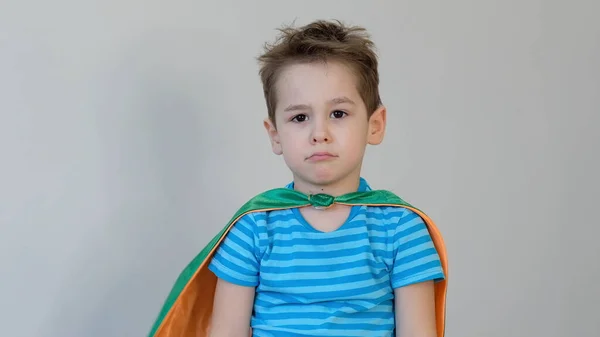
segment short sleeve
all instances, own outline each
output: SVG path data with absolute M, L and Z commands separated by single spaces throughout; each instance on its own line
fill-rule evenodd
M 225 238 L 217 249 L 209 265 L 209 269 L 218 277 L 228 282 L 242 286 L 254 287 L 258 285 L 258 279 L 259 263 L 255 253 L 257 241 L 256 226 L 252 216 L 248 214 L 239 219 L 233 226 Z
M 427 227 L 422 218 L 414 212 L 408 209 L 404 209 L 394 232 L 393 242 L 394 252 L 394 260 L 392 274 L 392 286 L 394 289 L 421 282 L 432 280 L 439 281 L 444 279 L 444 275 L 439 255 L 434 245 Z

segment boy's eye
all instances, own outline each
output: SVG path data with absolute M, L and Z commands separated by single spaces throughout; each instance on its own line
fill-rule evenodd
M 343 118 L 346 114 L 346 112 L 338 110 L 332 112 L 332 116 L 335 118 Z
M 299 114 L 301 115 L 298 115 L 293 118 L 292 117 L 292 121 L 301 122 L 305 121 L 307 117 L 307 116 L 303 114 Z

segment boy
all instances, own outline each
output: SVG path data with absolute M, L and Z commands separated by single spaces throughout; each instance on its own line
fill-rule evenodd
M 326 208 L 306 207 L 251 213 L 240 218 L 227 235 L 210 262 L 209 268 L 218 278 L 214 298 L 211 337 L 268 336 L 436 336 L 434 301 L 434 282 L 445 279 L 440 259 L 423 219 L 409 209 L 393 207 L 351 206 L 335 204 Z M 282 29 L 282 34 L 274 44 L 266 46 L 266 51 L 258 60 L 269 115 L 264 122 L 274 153 L 283 157 L 293 176 L 293 181 L 285 187 L 308 195 L 323 194 L 334 196 L 372 189 L 360 175 L 365 146 L 382 143 L 386 124 L 386 109 L 381 103 L 378 91 L 378 62 L 372 42 L 361 27 L 347 27 L 338 22 L 317 21 L 303 27 Z

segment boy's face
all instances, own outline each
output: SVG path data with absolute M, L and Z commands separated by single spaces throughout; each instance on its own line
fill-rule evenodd
M 348 67 L 338 62 L 314 63 L 290 65 L 283 70 L 276 85 L 277 105 L 274 125 L 267 117 L 265 124 L 271 140 L 273 152 L 278 155 L 283 155 L 286 163 L 293 173 L 296 183 L 308 187 L 320 187 L 357 180 L 360 175 L 366 144 L 378 144 L 382 141 L 385 127 L 385 110 L 382 106 L 368 119 L 366 107 L 357 89 L 356 77 Z

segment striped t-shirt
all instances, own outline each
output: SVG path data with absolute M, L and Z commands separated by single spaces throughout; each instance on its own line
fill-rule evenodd
M 250 213 L 239 219 L 216 252 L 209 268 L 218 277 L 235 284 L 255 288 L 256 293 L 251 322 L 254 336 L 290 337 L 299 336 L 393 336 L 395 327 L 394 306 L 394 289 L 426 280 L 438 281 L 444 278 L 440 260 L 424 222 L 417 214 L 405 208 L 353 206 L 346 222 L 334 232 L 320 232 L 307 223 L 297 209 Z M 365 180 L 361 179 L 359 190 L 370 190 Z M 286 187 L 293 189 L 293 183 Z

